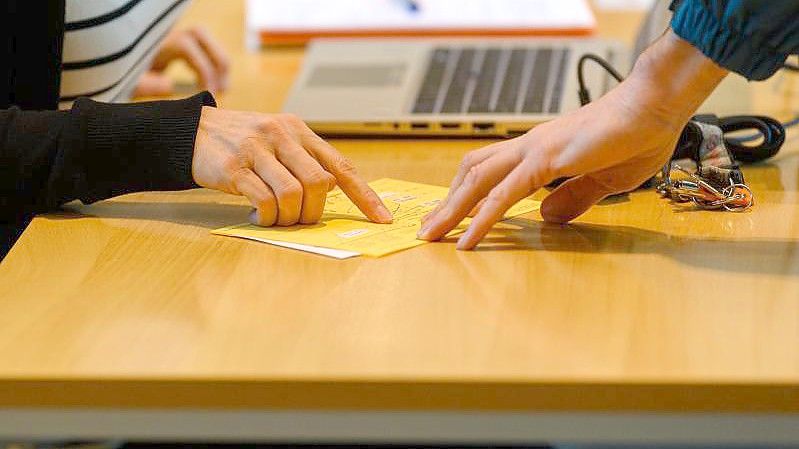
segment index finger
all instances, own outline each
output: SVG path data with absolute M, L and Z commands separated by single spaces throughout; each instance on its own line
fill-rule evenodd
M 218 90 L 218 81 L 215 69 L 209 58 L 192 36 L 186 34 L 181 41 L 181 50 L 187 64 L 193 69 L 200 79 L 201 85 L 212 91 Z
M 352 164 L 343 156 L 343 155 L 309 129 L 303 133 L 303 144 L 315 157 L 324 168 L 336 178 L 339 187 L 370 220 L 379 223 L 390 223 L 394 220 L 391 214 L 377 194 L 365 181 L 360 178 Z
M 206 51 L 217 70 L 221 81 L 221 88 L 227 88 L 228 78 L 228 74 L 230 66 L 230 62 L 227 52 L 222 46 L 205 28 L 200 27 L 189 30 L 195 37 L 202 48 Z
M 449 201 L 442 209 L 425 222 L 418 234 L 418 238 L 431 241 L 440 239 L 457 226 L 463 220 L 479 201 L 489 194 L 491 190 L 507 176 L 520 161 L 520 154 L 515 151 L 500 152 L 471 168 L 458 188 L 454 192 L 450 192 Z
M 473 248 L 482 240 L 492 227 L 496 223 L 502 219 L 506 211 L 513 205 L 536 191 L 550 180 L 536 164 L 529 159 L 525 159 L 514 168 L 497 186 L 492 189 L 481 208 L 470 224 L 466 232 L 458 240 L 457 249 L 468 250 Z
M 474 150 L 466 154 L 461 161 L 457 173 L 451 182 L 449 190 L 444 199 L 440 201 L 436 207 L 422 218 L 422 223 L 426 222 L 430 219 L 438 214 L 450 201 L 455 192 L 457 192 L 466 176 L 472 167 L 479 164 L 501 150 L 508 148 L 508 141 L 504 141 L 491 144 L 477 150 Z

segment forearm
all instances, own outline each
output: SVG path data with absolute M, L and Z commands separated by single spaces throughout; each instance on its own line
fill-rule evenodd
M 713 91 L 729 72 L 716 64 L 696 48 L 669 30 L 641 55 L 627 81 L 633 90 L 662 117 L 673 117 L 673 121 L 676 125 L 687 120 Z
M 206 94 L 185 100 L 126 105 L 110 105 L 80 99 L 70 112 L 34 112 L 15 109 L 0 111 L 0 156 L 3 162 L 0 180 L 0 219 L 8 220 L 51 209 L 74 199 L 91 202 L 126 193 L 145 190 L 175 190 L 195 187 L 191 172 L 194 140 L 202 106 L 214 103 L 210 95 Z
M 178 190 L 197 187 L 192 178 L 191 167 L 195 139 L 201 112 L 203 106 L 214 106 L 214 101 L 210 94 L 204 93 L 182 100 L 124 104 L 105 104 L 86 99 L 78 100 L 72 110 L 73 120 L 72 134 L 80 134 L 82 140 L 79 170 L 86 179 L 75 197 L 87 203 L 131 192 L 161 190 Z
M 60 185 L 57 189 L 53 184 L 54 174 L 60 172 L 56 167 L 69 164 L 67 147 L 72 147 L 62 140 L 71 117 L 67 111 L 22 111 L 17 107 L 6 110 L 0 110 L 0 156 L 2 160 L 0 167 L 0 221 L 6 222 L 13 221 L 42 209 L 48 201 L 48 192 L 73 190 Z

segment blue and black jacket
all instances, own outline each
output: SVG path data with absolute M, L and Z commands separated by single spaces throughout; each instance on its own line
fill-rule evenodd
M 674 15 L 671 22 L 671 26 L 675 33 L 692 44 L 719 65 L 752 80 L 762 80 L 771 76 L 783 66 L 788 56 L 799 54 L 799 0 L 674 0 L 671 5 Z

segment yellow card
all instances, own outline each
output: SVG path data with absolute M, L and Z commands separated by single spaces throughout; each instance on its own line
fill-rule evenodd
M 344 251 L 349 257 L 359 254 L 378 257 L 427 243 L 416 238 L 423 216 L 435 208 L 448 192 L 449 188 L 385 178 L 369 183 L 393 214 L 394 220 L 392 224 L 378 224 L 370 222 L 341 190 L 336 189 L 328 194 L 323 216 L 318 224 L 310 225 L 298 225 L 287 227 L 261 227 L 249 224 L 236 225 L 211 231 L 215 234 L 279 243 L 284 242 L 292 245 L 280 245 L 322 253 L 306 246 Z M 506 213 L 506 219 L 539 209 L 540 202 L 525 198 Z M 447 236 L 463 233 L 471 219 L 467 218 Z

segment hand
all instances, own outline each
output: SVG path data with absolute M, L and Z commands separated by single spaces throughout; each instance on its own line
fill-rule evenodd
M 134 96 L 164 96 L 173 94 L 175 88 L 173 80 L 167 76 L 164 72 L 170 63 L 177 60 L 184 60 L 198 76 L 200 87 L 215 92 L 224 91 L 228 88 L 229 68 L 230 64 L 227 53 L 218 41 L 204 28 L 192 28 L 187 30 L 174 30 L 168 34 L 161 44 L 149 70 L 140 77 Z
M 691 115 L 727 72 L 714 64 L 693 47 L 672 33 L 668 33 L 642 56 L 630 77 L 602 98 L 578 110 L 536 127 L 521 137 L 488 146 L 467 155 L 452 183 L 448 197 L 424 220 L 419 239 L 439 240 L 471 212 L 475 217 L 458 242 L 458 249 L 472 249 L 512 205 L 558 177 L 574 177 L 553 191 L 542 203 L 542 215 L 546 221 L 565 223 L 575 218 L 606 196 L 634 189 L 659 170 L 670 157 L 683 127 Z
M 322 215 L 327 192 L 337 185 L 371 221 L 390 224 L 392 216 L 375 192 L 358 176 L 354 168 L 340 153 L 314 133 L 299 119 L 291 115 L 270 115 L 203 107 L 196 138 L 192 166 L 192 175 L 197 185 L 247 197 L 255 209 L 250 218 L 253 223 L 264 226 L 278 225 L 287 226 L 298 223 L 309 224 L 317 222 Z

